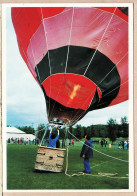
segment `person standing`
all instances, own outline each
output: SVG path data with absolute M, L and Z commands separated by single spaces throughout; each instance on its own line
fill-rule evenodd
M 72 144 L 74 147 L 74 140 L 72 140 Z
M 107 140 L 105 138 L 104 143 L 106 149 L 107 144 Z
M 84 159 L 84 169 L 83 173 L 91 173 L 91 171 L 89 159 L 92 158 L 93 158 L 93 153 L 92 144 L 92 140 L 90 140 L 90 136 L 88 135 L 86 135 L 85 138 L 85 143 L 83 145 L 80 156 Z
M 103 147 L 104 142 L 102 138 L 101 143 L 101 147 Z
M 59 129 L 58 132 L 57 137 L 53 132 L 52 134 L 52 129 L 49 134 L 49 142 L 48 147 L 56 148 L 56 143 L 59 138 Z
M 124 143 L 124 146 L 126 150 L 127 148 L 127 139 Z
M 69 139 L 69 146 L 71 146 L 71 139 Z
M 122 147 L 124 150 L 124 141 L 122 140 L 121 144 L 122 142 Z

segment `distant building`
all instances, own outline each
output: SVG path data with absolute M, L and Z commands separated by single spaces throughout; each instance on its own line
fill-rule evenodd
M 10 139 L 8 138 L 13 138 L 13 139 L 17 138 L 21 139 L 19 138 L 24 138 L 24 140 L 27 140 L 27 138 L 32 141 L 33 140 L 36 138 L 33 134 L 26 134 L 26 133 L 22 131 L 17 128 L 13 127 L 6 127 L 4 131 L 6 131 L 6 140 Z

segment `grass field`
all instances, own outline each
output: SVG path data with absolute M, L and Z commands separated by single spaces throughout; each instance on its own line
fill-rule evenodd
M 8 144 L 7 147 L 7 190 L 35 190 L 33 189 L 41 190 L 47 190 L 52 189 L 63 190 L 88 189 L 92 190 L 93 189 L 129 189 L 128 168 L 128 163 L 117 160 L 106 156 L 94 151 L 94 158 L 90 161 L 92 170 L 91 175 L 84 175 L 69 177 L 64 172 L 60 173 L 36 172 L 34 169 L 37 151 L 37 146 L 33 145 L 26 145 Z M 69 146 L 69 151 L 68 174 L 72 174 L 80 172 L 84 170 L 83 165 L 83 159 L 79 157 L 82 145 L 80 142 L 75 142 L 75 146 Z M 110 149 L 107 147 L 106 149 L 100 147 L 100 144 L 95 144 L 94 148 L 99 151 L 107 154 L 111 156 L 116 157 L 123 160 L 128 160 L 128 150 L 118 149 L 115 145 Z M 101 176 L 108 174 L 106 173 L 113 174 L 117 174 L 113 176 Z M 64 171 L 65 169 L 65 161 L 64 163 Z

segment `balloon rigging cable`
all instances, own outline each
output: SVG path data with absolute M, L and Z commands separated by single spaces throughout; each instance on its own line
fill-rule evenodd
M 80 114 L 78 118 L 75 118 L 80 110 L 79 108 L 79 110 L 74 117 L 73 116 L 72 122 L 76 122 L 77 121 L 82 117 L 85 112 L 86 114 L 86 111 L 83 111 L 81 114 L 81 116 Z M 111 91 L 106 94 L 108 95 L 110 93 L 124 84 L 128 82 L 128 79 L 127 81 L 117 87 Z M 101 104 L 98 104 L 98 106 L 104 105 L 104 104 L 108 102 L 105 102 Z M 83 102 L 85 103 L 81 106 L 85 105 L 85 104 L 87 100 Z M 103 96 L 102 97 L 102 98 L 106 96 L 107 95 Z M 92 92 L 91 96 L 93 94 Z M 73 119 L 74 119 L 74 120 L 73 121 Z
M 74 6 L 73 8 L 72 17 L 71 21 L 70 34 L 68 46 L 68 49 L 66 61 L 65 73 L 66 73 L 67 65 L 68 65 L 68 61 L 69 51 L 71 38 L 72 32 L 72 27 L 74 15 Z
M 114 91 L 114 90 L 127 83 L 128 81 L 127 79 L 127 81 L 119 85 L 119 86 L 112 90 L 107 93 L 106 95 L 102 96 L 102 98 Z M 73 121 L 74 121 L 74 122 L 79 120 L 83 115 L 86 111 L 82 112 L 82 114 L 76 119 L 75 119 L 74 120 L 75 117 L 76 116 L 77 116 L 77 115 L 79 111 L 78 110 L 77 114 L 72 118 L 74 119 Z M 100 106 L 106 103 L 105 101 L 104 103 L 100 104 L 97 105 Z M 85 101 L 83 105 L 81 106 L 85 105 L 86 101 Z
M 107 27 L 106 27 L 104 32 L 102 36 L 96 49 L 87 67 L 84 73 L 84 75 L 85 75 L 90 65 L 90 64 L 92 61 L 101 43 L 108 28 L 111 22 L 115 12 L 117 8 L 118 7 L 116 7 L 108 23 Z
M 116 64 L 110 71 L 107 75 L 106 73 L 106 76 L 100 81 L 98 85 L 102 83 L 107 76 L 116 68 L 114 67 L 118 67 L 117 66 L 125 57 L 128 53 L 128 51 Z
M 104 37 L 105 33 L 106 33 L 109 26 L 111 22 L 115 12 L 117 8 L 118 7 L 116 7 L 108 23 L 106 28 L 105 29 L 103 34 L 95 51 L 84 73 L 84 75 L 85 75 L 89 67 L 91 62 L 92 62 L 95 55 Z M 71 22 L 70 33 L 69 42 L 67 56 L 66 63 L 65 72 L 66 74 L 66 70 L 68 61 L 69 51 L 70 43 L 71 39 L 72 29 L 74 14 L 74 6 L 73 9 Z M 79 112 L 81 110 L 79 109 L 77 113 L 75 115 L 72 120 L 73 120 L 74 123 L 79 119 L 83 116 L 82 115 L 87 111 L 82 112 L 82 114 L 77 118 L 75 118 Z M 102 79 L 98 85 L 101 84 L 104 79 L 112 72 L 115 67 L 113 67 L 110 71 L 110 72 L 106 74 L 106 76 Z M 56 102 L 58 101 L 56 101 L 55 101 L 53 106 L 52 109 L 50 116 L 52 115 Z M 126 53 L 116 65 L 128 54 Z M 118 85 L 118 87 L 107 93 L 105 96 L 109 94 L 111 92 L 119 87 Z M 51 92 L 51 78 L 50 80 L 50 94 Z M 58 93 L 56 97 L 56 100 L 58 99 L 57 98 L 59 95 L 59 90 Z M 49 55 L 49 50 L 48 52 L 48 58 L 50 62 Z M 42 20 L 43 18 L 43 12 L 42 14 Z M 85 105 L 86 101 L 85 101 L 83 105 Z M 91 93 L 92 96 L 93 92 L 93 90 Z M 49 102 L 49 108 L 50 106 L 50 101 Z M 43 23 L 44 27 L 46 26 Z M 47 38 L 46 39 L 46 44 L 47 42 Z M 120 86 L 123 85 L 122 83 Z M 104 104 L 99 104 L 101 105 L 105 104 L 103 103 Z M 46 35 L 44 36 L 48 37 Z M 48 99 L 50 100 L 50 98 Z M 45 28 L 44 29 L 45 31 Z M 51 72 L 50 73 L 51 75 Z M 49 118 L 49 115 L 48 116 Z
M 72 34 L 72 24 L 73 24 L 73 18 L 74 18 L 74 7 L 73 6 L 72 19 L 71 18 L 70 37 L 69 37 L 69 45 L 68 46 L 67 58 L 66 58 L 66 67 L 65 67 L 65 73 L 66 73 L 67 65 L 68 64 L 69 48 L 70 48 L 71 34 Z M 47 116 L 50 117 L 52 114 L 53 113 L 53 110 L 55 108 L 55 105 L 57 101 L 54 101 L 54 104 L 52 108 L 52 110 L 49 116 Z M 50 94 L 51 94 L 51 78 L 50 78 Z M 57 96 L 56 96 L 56 100 L 57 100 L 58 96 L 59 96 L 59 90 L 58 90 Z M 49 107 L 50 107 L 50 98 L 49 98 Z M 50 73 L 51 76 L 51 73 Z M 51 97 L 49 96 L 49 97 Z M 49 52 L 49 51 L 48 51 Z M 50 111 L 50 110 L 49 111 Z
M 113 18 L 115 12 L 117 8 L 118 7 L 116 7 L 109 21 L 99 42 L 94 53 L 91 58 L 83 75 L 84 77 L 89 67 L 95 56 L 98 49 L 99 48 L 104 37 Z M 90 147 L 83 142 L 81 141 L 67 129 L 67 124 L 66 127 L 66 135 L 67 133 L 67 132 L 71 135 L 77 140 L 95 151 L 105 156 L 124 162 L 130 162 L 119 158 L 114 157 L 99 151 L 95 149 Z M 67 53 L 66 62 L 65 71 L 64 75 L 66 72 L 68 63 L 70 48 L 70 43 L 71 39 L 73 22 L 74 16 L 74 7 L 73 7 L 71 23 L 70 30 L 69 40 Z M 46 44 L 47 48 L 48 57 L 50 72 L 50 76 L 53 76 L 51 74 L 50 55 L 50 52 L 48 48 L 47 34 L 44 22 L 43 13 L 41 7 L 42 22 L 44 29 L 45 36 L 46 40 Z M 110 71 L 110 72 L 105 75 L 105 76 L 97 85 L 101 84 L 104 80 L 113 70 L 125 57 L 128 53 L 128 51 L 120 60 Z M 80 119 L 87 110 L 83 112 L 82 113 L 79 117 L 76 118 L 77 114 L 79 113 L 80 109 L 78 109 L 78 111 L 75 115 L 71 120 L 74 123 Z M 44 134 L 40 145 L 41 145 L 45 136 L 47 132 L 48 127 L 51 126 L 51 130 L 55 125 L 50 125 L 49 122 L 46 126 Z M 66 165 L 66 169 L 65 174 L 68 175 L 67 173 L 68 167 L 68 137 L 67 140 L 67 148 Z M 102 98 L 106 96 L 116 89 L 128 82 L 128 80 L 125 82 L 124 82 L 114 89 L 110 91 L 102 97 Z M 54 105 L 53 105 L 51 113 L 50 114 L 50 108 L 49 110 L 47 115 L 49 119 L 52 114 L 53 114 L 53 110 L 57 101 L 55 101 L 54 100 Z M 31 65 L 30 61 L 25 53 L 21 43 L 20 41 L 20 45 L 23 51 L 23 53 L 29 64 Z M 32 55 L 36 66 L 36 64 L 36 62 L 32 45 L 32 41 L 30 47 L 31 47 Z M 51 80 L 52 78 L 50 77 L 50 84 L 49 103 L 49 109 L 50 107 L 50 103 L 51 89 Z M 38 73 L 38 77 L 40 82 L 40 86 L 42 85 L 41 82 L 41 80 L 37 66 L 36 67 L 37 73 Z M 98 173 L 102 176 L 106 176 L 109 174 L 106 174 Z M 59 93 L 59 89 L 58 92 L 56 96 L 56 100 L 57 100 L 58 97 L 60 92 Z M 83 106 L 88 101 L 86 100 L 85 100 Z M 91 95 L 95 92 L 91 91 Z M 97 106 L 105 104 L 105 102 L 99 105 Z M 33 71 L 31 69 L 31 71 L 33 74 L 34 75 Z M 68 122 L 69 124 L 69 121 Z M 110 176 L 111 178 L 111 175 Z
M 81 141 L 76 137 L 74 137 L 76 136 L 71 133 L 69 132 L 71 131 L 67 130 L 69 133 L 70 134 L 77 140 L 85 145 L 95 151 L 105 156 L 107 156 L 114 159 L 124 162 L 129 162 L 129 161 L 117 158 L 118 157 L 114 157 L 110 155 L 103 153 L 95 149 L 90 147 L 83 142 Z
M 101 39 L 100 40 L 100 41 L 96 49 L 96 50 L 93 55 L 90 61 L 86 70 L 84 74 L 84 76 L 86 72 L 89 67 L 91 62 L 92 62 L 95 55 L 100 45 L 107 30 L 110 24 L 110 22 L 111 22 L 115 12 L 117 8 L 118 7 L 116 7 L 111 17 L 107 26 Z M 80 110 L 79 110 L 73 118 L 74 119 L 73 122 L 78 121 L 83 115 L 86 111 L 82 112 L 82 113 L 79 117 L 75 119 L 75 118 Z M 106 76 L 99 82 L 100 83 L 96 85 L 98 85 L 101 84 L 108 75 L 112 72 L 115 67 L 115 65 L 110 71 L 110 72 L 106 74 Z M 128 52 L 118 61 L 120 62 L 117 62 L 116 66 L 123 60 L 128 53 Z M 117 87 L 111 91 L 106 94 L 107 95 L 102 96 L 102 98 L 109 94 L 110 93 L 124 84 L 123 82 L 122 84 Z M 84 106 L 86 102 L 86 100 L 83 105 L 81 106 Z M 91 93 L 92 96 L 93 92 L 93 90 Z M 105 104 L 104 102 L 103 104 L 99 104 L 101 105 Z M 126 80 L 125 84 L 127 82 Z
M 102 173 L 100 172 L 96 175 L 90 174 L 86 174 L 82 172 L 78 172 L 76 175 L 75 173 L 71 175 L 67 173 L 68 169 L 68 147 L 69 149 L 68 141 L 68 137 L 67 140 L 67 151 L 66 160 L 66 164 L 65 175 L 69 176 L 70 177 L 85 175 L 98 176 L 103 177 L 103 176 L 111 178 L 121 178 L 125 179 L 123 178 L 128 178 L 128 176 L 124 177 L 113 177 L 118 175 L 116 172 L 115 174 L 109 173 Z M 111 158 L 124 162 L 130 162 L 119 158 L 114 157 L 107 154 L 101 152 L 93 148 L 92 148 L 84 143 L 84 142 L 81 141 L 71 133 L 69 131 L 67 128 L 67 125 L 65 131 L 66 129 L 66 133 L 67 132 L 71 135 L 77 140 L 83 144 L 87 146 L 93 150 L 101 154 L 110 158 Z
M 91 59 L 84 74 L 85 76 L 85 72 L 86 74 L 88 68 L 89 68 L 91 62 L 92 62 L 95 55 L 104 37 L 105 33 L 106 33 L 109 26 L 111 22 L 115 12 L 117 8 L 118 7 L 116 7 L 108 23 L 107 27 L 106 27 L 102 36 L 96 49 L 96 50 L 91 58 Z M 70 43 L 71 39 L 72 29 L 74 14 L 74 6 L 73 9 L 71 22 L 70 33 L 69 42 L 67 55 L 66 64 L 65 73 L 66 71 L 68 60 Z M 44 28 L 45 35 L 47 48 L 48 56 L 49 64 L 50 72 L 50 76 L 51 74 L 50 58 L 49 49 L 48 51 L 47 35 L 44 23 L 42 8 L 41 7 L 42 21 Z M 73 119 L 74 124 L 78 119 L 80 119 L 82 116 L 86 111 L 82 112 L 82 114 L 77 118 L 75 118 L 79 112 L 81 110 L 79 109 L 75 116 L 73 117 L 74 121 Z M 105 77 L 101 80 L 99 84 L 101 84 L 103 80 L 104 80 L 115 67 L 114 67 L 110 70 L 109 74 L 108 72 Z M 56 101 L 55 100 L 53 107 L 52 106 L 52 110 L 50 116 L 52 115 L 54 107 L 55 107 L 56 102 L 58 101 Z M 31 48 L 33 56 L 35 63 L 36 64 L 36 63 L 33 50 L 32 48 L 32 44 L 31 43 Z M 119 87 L 119 86 L 117 87 L 111 91 L 106 94 L 105 96 L 107 95 L 114 90 Z M 50 79 L 50 95 L 51 93 L 51 77 Z M 126 53 L 117 64 L 128 54 Z M 37 65 L 36 67 L 38 74 L 39 79 L 41 82 L 39 74 L 37 67 Z M 56 97 L 56 99 L 57 100 L 58 94 L 59 96 L 59 90 L 58 93 Z M 49 108 L 50 106 L 50 97 L 49 99 Z M 85 105 L 86 101 L 85 101 L 83 105 Z M 49 111 L 48 113 L 48 119 L 49 117 Z M 93 90 L 91 93 L 92 96 L 93 92 Z M 120 86 L 123 85 L 122 83 Z M 103 103 L 104 104 L 99 104 L 101 105 L 105 104 Z M 24 49 L 23 52 L 24 54 Z M 28 61 L 28 58 L 27 59 Z
M 48 46 L 47 35 L 47 34 L 44 22 L 43 14 L 42 7 L 41 9 L 42 18 L 42 22 L 44 29 L 44 30 L 46 41 L 47 50 L 48 56 L 49 66 L 50 72 L 50 76 L 51 74 L 51 70 L 50 57 Z M 50 79 L 50 89 L 49 98 L 51 94 L 51 77 Z M 50 97 L 49 99 L 49 110 L 47 116 L 48 114 L 48 118 L 49 118 L 50 104 Z
M 108 23 L 107 27 L 106 27 L 102 36 L 96 49 L 96 50 L 91 58 L 91 59 L 85 71 L 84 76 L 86 72 L 89 67 L 91 62 L 92 62 L 95 55 L 104 37 L 105 33 L 106 33 L 109 26 L 111 22 L 115 12 L 117 8 L 118 7 L 116 7 Z M 42 20 L 42 24 L 43 22 L 44 29 L 46 40 L 47 49 L 48 55 L 49 64 L 50 72 L 50 76 L 51 74 L 50 57 L 49 53 L 47 39 L 47 35 L 45 34 L 47 34 L 44 23 L 42 8 L 41 7 Z M 72 30 L 74 14 L 74 6 L 73 8 L 72 17 L 70 30 L 69 45 L 70 45 Z M 74 116 L 72 120 L 73 120 L 74 123 L 82 117 L 82 115 L 87 111 L 82 112 L 82 114 L 77 118 L 75 118 L 79 112 L 80 110 L 79 108 L 78 111 L 75 116 Z M 68 63 L 69 49 L 70 46 L 68 46 L 68 50 L 67 54 L 66 65 L 65 71 L 66 73 L 67 63 Z M 103 81 L 115 67 L 113 67 L 110 71 L 109 73 L 107 73 L 105 77 L 101 80 L 99 84 L 103 83 L 101 82 Z M 36 63 L 35 58 L 32 46 L 32 42 L 31 45 L 32 54 L 34 59 L 35 65 Z M 24 50 L 21 44 L 21 48 L 23 49 L 23 52 L 25 56 L 26 57 L 29 64 L 31 64 L 28 59 L 28 56 L 27 58 L 25 53 Z M 55 101 L 50 115 L 52 115 L 53 111 L 54 108 L 57 101 Z M 127 54 L 128 53 L 126 53 L 116 65 L 118 65 L 121 60 L 124 59 Z M 111 92 L 118 88 L 119 86 L 117 87 L 102 97 L 105 97 L 107 95 Z M 37 65 L 36 67 L 38 74 L 39 81 L 41 81 L 38 69 L 37 70 Z M 51 93 L 51 77 L 50 79 L 50 95 Z M 124 84 L 129 81 L 127 79 L 127 81 L 121 84 L 120 86 L 124 85 Z M 59 90 L 58 93 L 56 97 L 56 100 L 59 94 Z M 50 106 L 50 97 L 49 99 L 49 108 Z M 85 105 L 86 101 L 85 101 L 83 105 Z M 91 96 L 93 92 L 92 90 L 91 94 Z M 48 113 L 48 118 L 49 116 L 49 111 Z M 104 104 L 99 104 L 101 105 L 105 104 L 103 103 Z

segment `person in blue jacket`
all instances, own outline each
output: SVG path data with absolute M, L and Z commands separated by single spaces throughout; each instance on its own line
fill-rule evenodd
M 48 147 L 56 148 L 56 143 L 59 138 L 59 129 L 58 132 L 57 137 L 53 132 L 52 134 L 52 129 L 49 134 L 49 142 Z
M 93 153 L 92 144 L 92 140 L 90 140 L 90 136 L 86 135 L 85 138 L 85 143 L 83 145 L 82 150 L 80 155 L 84 160 L 84 169 L 83 173 L 91 173 L 91 171 L 89 159 L 92 158 L 93 158 Z

